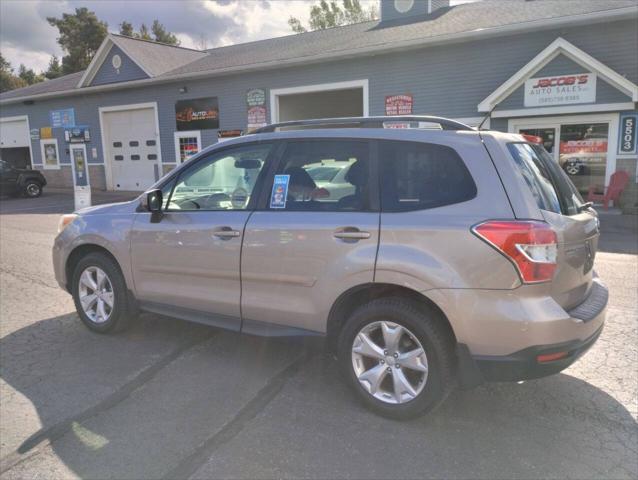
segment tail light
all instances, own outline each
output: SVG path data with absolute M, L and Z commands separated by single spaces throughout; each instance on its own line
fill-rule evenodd
M 523 283 L 537 283 L 551 281 L 556 268 L 557 248 L 557 237 L 555 232 L 548 224 L 537 221 L 487 221 L 472 228 L 473 233 L 496 249 L 512 262 L 517 269 Z

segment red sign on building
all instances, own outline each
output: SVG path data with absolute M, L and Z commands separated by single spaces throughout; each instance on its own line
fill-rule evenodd
M 413 112 L 413 96 L 409 94 L 405 94 L 401 95 L 394 95 L 385 97 L 385 114 L 389 116 L 396 115 L 411 115 Z

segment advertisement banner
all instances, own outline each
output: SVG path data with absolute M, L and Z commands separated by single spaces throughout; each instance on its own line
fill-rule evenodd
M 67 109 L 53 110 L 49 112 L 50 122 L 52 128 L 66 128 L 75 126 L 75 114 L 73 108 L 69 108 Z
M 247 128 L 249 132 L 267 125 L 267 111 L 265 106 L 254 106 L 247 109 Z
M 217 97 L 208 97 L 202 98 L 177 101 L 175 105 L 175 111 L 177 130 L 181 131 L 196 130 L 219 129 L 219 114 L 218 101 Z
M 41 127 L 40 130 L 40 135 L 41 139 L 52 139 L 53 137 L 52 131 L 52 127 Z
M 637 150 L 637 133 L 638 113 L 630 113 L 626 114 L 621 114 L 619 131 L 618 154 L 625 155 L 629 155 L 636 154 Z
M 560 141 L 560 154 L 579 153 L 607 153 L 608 143 L 606 139 L 589 139 L 585 140 L 578 140 Z
M 413 96 L 410 94 L 404 94 L 400 95 L 385 96 L 385 113 L 387 116 L 398 115 L 411 115 L 413 112 Z
M 531 78 L 525 81 L 524 104 L 525 107 L 536 107 L 586 103 L 592 103 L 596 101 L 596 84 L 597 76 L 593 73 L 586 73 L 582 74 L 574 74 L 558 76 Z

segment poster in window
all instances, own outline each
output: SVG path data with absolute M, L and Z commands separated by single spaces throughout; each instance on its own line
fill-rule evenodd
M 176 101 L 175 110 L 177 130 L 179 131 L 217 129 L 219 128 L 219 114 L 218 101 L 217 97 L 210 97 L 206 98 L 202 98 Z
M 184 162 L 194 155 L 199 152 L 199 141 L 198 137 L 179 137 L 178 141 L 179 143 L 179 157 L 180 162 Z
M 58 156 L 57 145 L 54 143 L 48 143 L 44 145 L 44 164 L 47 166 L 58 166 Z
M 265 100 L 266 94 L 264 89 L 256 88 L 254 89 L 248 90 L 246 97 L 247 103 L 249 107 L 265 105 Z
M 413 96 L 410 94 L 404 94 L 400 95 L 385 96 L 385 114 L 389 116 L 398 115 L 411 115 L 413 112 Z

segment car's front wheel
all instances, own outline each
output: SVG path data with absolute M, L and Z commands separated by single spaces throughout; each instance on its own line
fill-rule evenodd
M 24 192 L 27 197 L 31 198 L 35 198 L 41 196 L 42 192 L 42 187 L 41 183 L 35 180 L 28 180 L 24 186 Z
M 424 306 L 418 306 L 408 300 L 393 298 L 385 298 L 370 302 L 357 309 L 344 326 L 339 343 L 339 358 L 346 376 L 358 396 L 366 405 L 382 415 L 398 419 L 410 418 L 427 412 L 440 403 L 448 394 L 453 383 L 453 348 L 450 336 L 442 326 L 436 312 Z
M 87 255 L 80 260 L 75 267 L 72 279 L 72 293 L 77 312 L 84 324 L 93 331 L 104 333 L 123 330 L 128 326 L 134 314 L 123 276 L 118 266 L 113 259 L 103 253 L 96 252 Z

